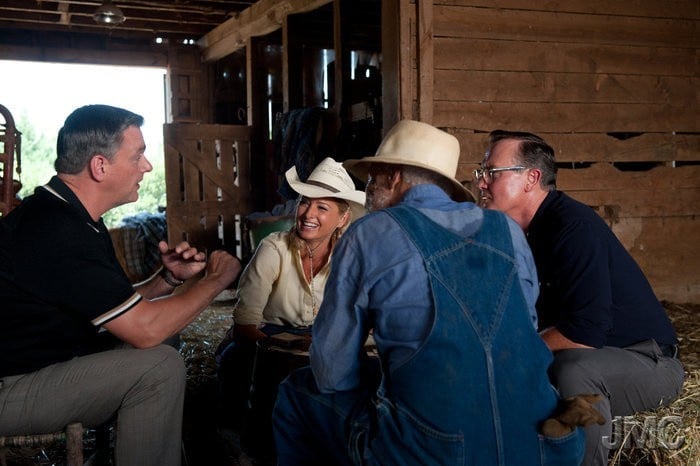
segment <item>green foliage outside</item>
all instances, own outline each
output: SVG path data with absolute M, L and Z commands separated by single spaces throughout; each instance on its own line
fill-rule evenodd
M 25 197 L 33 193 L 35 188 L 44 184 L 55 174 L 54 163 L 55 159 L 56 135 L 48 136 L 37 129 L 29 120 L 26 115 L 19 115 L 15 122 L 16 127 L 21 133 L 21 171 L 20 178 L 23 186 L 19 193 L 20 197 Z M 148 150 L 146 155 L 153 166 L 153 170 L 145 175 L 143 180 L 140 184 L 139 197 L 137 202 L 126 204 L 111 210 L 104 215 L 103 219 L 109 228 L 118 226 L 122 218 L 141 212 L 157 212 L 159 206 L 165 206 L 166 202 L 165 187 L 165 174 L 163 156 L 163 146 L 161 141 L 159 146 Z

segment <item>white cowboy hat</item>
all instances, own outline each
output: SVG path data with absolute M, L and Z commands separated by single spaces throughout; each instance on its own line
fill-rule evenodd
M 352 214 L 352 219 L 356 219 L 366 214 L 365 203 L 365 192 L 356 190 L 352 179 L 342 165 L 328 156 L 320 162 L 312 171 L 305 182 L 301 181 L 295 167 L 290 168 L 285 174 L 286 179 L 292 189 L 299 194 L 311 199 L 324 198 L 335 198 L 344 200 L 349 203 Z
M 374 156 L 357 159 L 346 160 L 343 165 L 349 172 L 362 180 L 366 180 L 370 164 L 379 163 L 405 165 L 423 168 L 443 176 L 451 182 L 453 186 L 452 198 L 459 201 L 473 201 L 474 198 L 470 191 L 455 178 L 460 154 L 460 148 L 459 141 L 453 136 L 428 124 L 411 120 L 401 120 L 386 134 Z

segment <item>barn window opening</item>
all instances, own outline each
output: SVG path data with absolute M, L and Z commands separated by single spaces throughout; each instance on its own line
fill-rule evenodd
M 146 174 L 141 184 L 138 201 L 114 208 L 102 217 L 109 228 L 117 226 L 123 218 L 142 212 L 157 213 L 166 205 L 165 187 L 163 124 L 166 118 L 165 101 L 165 68 L 72 64 L 41 62 L 0 60 L 0 74 L 3 78 L 0 88 L 0 103 L 9 109 L 14 117 L 17 129 L 22 132 L 22 188 L 18 195 L 23 198 L 33 193 L 35 188 L 44 184 L 55 174 L 54 168 L 56 140 L 58 131 L 69 114 L 78 107 L 91 104 L 105 104 L 121 107 L 142 115 L 145 121 L 142 130 L 147 147 L 146 156 L 153 166 L 153 170 Z

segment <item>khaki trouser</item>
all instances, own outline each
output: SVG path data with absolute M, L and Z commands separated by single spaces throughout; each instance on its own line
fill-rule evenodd
M 0 378 L 0 435 L 36 434 L 62 430 L 69 422 L 80 421 L 87 427 L 95 427 L 117 417 L 115 456 L 116 464 L 128 466 L 179 466 L 181 462 L 181 437 L 185 379 L 185 368 L 181 355 L 173 348 L 165 344 L 149 349 L 122 348 L 88 355 L 48 366 L 32 373 Z

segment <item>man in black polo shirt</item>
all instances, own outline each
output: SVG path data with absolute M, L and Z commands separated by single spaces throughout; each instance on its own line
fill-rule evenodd
M 32 434 L 55 431 L 76 420 L 93 427 L 117 417 L 115 457 L 117 465 L 179 465 L 185 377 L 183 360 L 175 349 L 161 343 L 193 321 L 220 292 L 231 284 L 241 270 L 238 260 L 224 251 L 213 251 L 208 258 L 184 241 L 171 249 L 164 241 L 159 244 L 163 266 L 162 271 L 134 287 L 120 266 L 101 216 L 112 207 L 137 200 L 140 180 L 153 168 L 144 155 L 145 145 L 140 128 L 144 118 L 124 109 L 101 105 L 81 107 L 68 116 L 58 135 L 55 176 L 0 222 L 0 435 Z M 206 269 L 206 275 L 182 293 L 171 295 L 175 287 Z
M 563 398 L 583 393 L 600 393 L 604 399 L 596 405 L 607 421 L 604 427 L 594 424 L 586 428 L 586 465 L 607 465 L 613 416 L 624 416 L 670 403 L 681 393 L 684 373 L 678 357 L 676 335 L 671 323 L 640 268 L 604 221 L 589 207 L 556 190 L 556 167 L 553 149 L 534 134 L 498 130 L 491 133 L 489 147 L 480 170 L 475 171 L 483 206 L 505 212 L 523 228 L 534 256 L 540 284 L 540 294 L 536 305 L 541 337 L 554 353 L 554 361 L 548 373 Z

